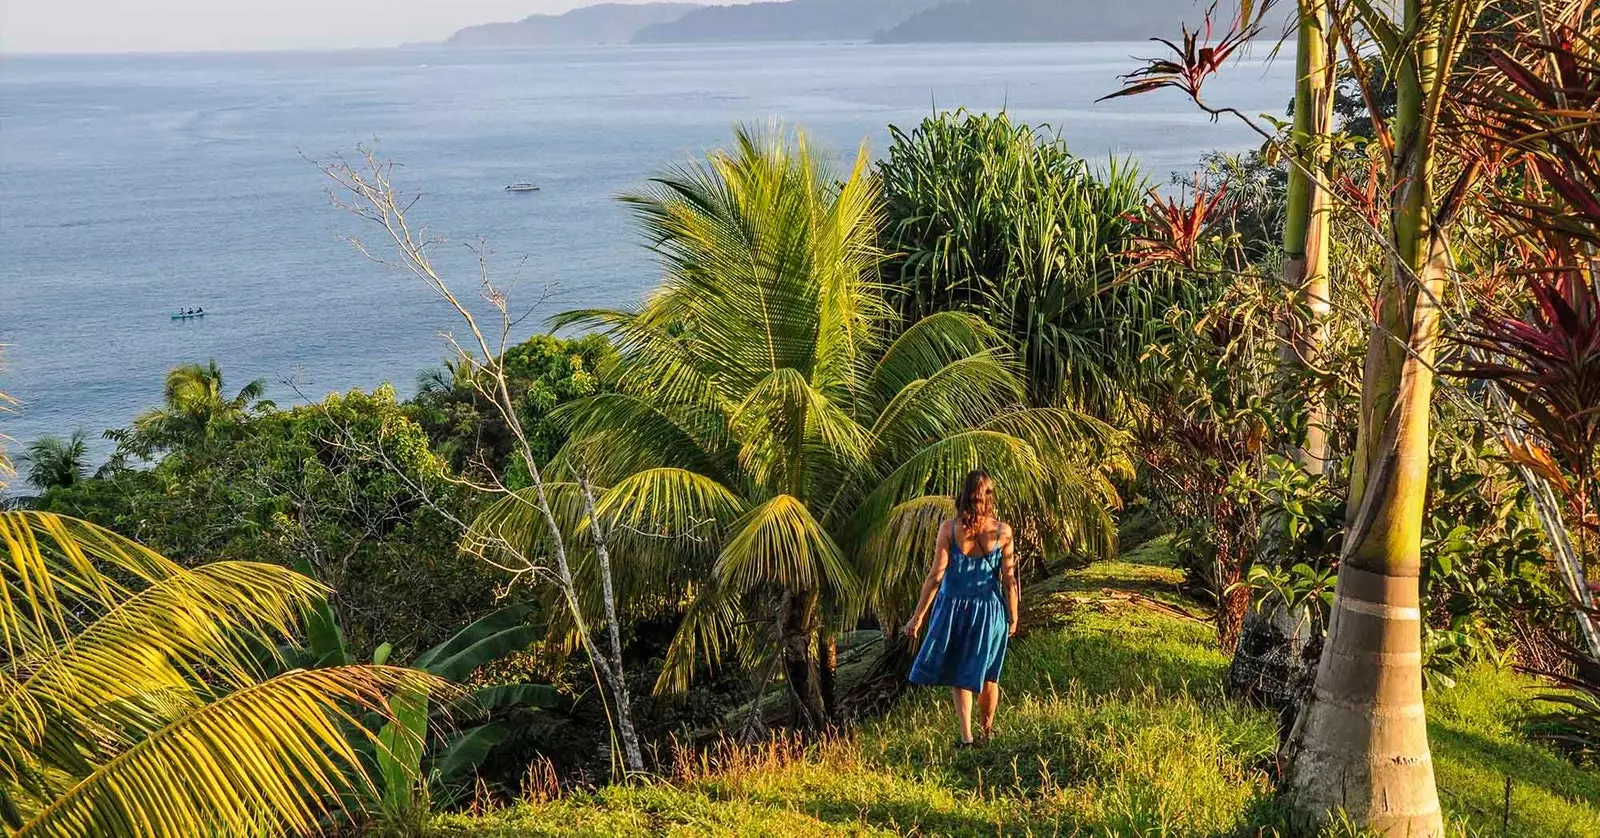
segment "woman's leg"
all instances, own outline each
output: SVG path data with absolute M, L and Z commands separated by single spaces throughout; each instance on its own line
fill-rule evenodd
M 1000 693 L 997 681 L 986 681 L 979 696 L 979 708 L 980 728 L 986 739 L 992 732 Z
M 952 689 L 954 704 L 960 727 L 961 741 L 970 743 L 973 739 L 971 727 L 971 711 L 973 691 L 957 687 Z

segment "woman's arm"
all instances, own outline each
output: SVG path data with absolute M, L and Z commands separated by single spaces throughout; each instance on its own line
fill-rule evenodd
M 1020 586 L 1017 573 L 1012 528 L 1008 525 L 1002 524 L 1002 552 L 1001 583 L 1009 620 L 1008 636 L 1014 635 L 1017 629 L 1019 613 Z
M 935 553 L 922 587 L 917 605 L 908 621 L 902 630 L 906 637 L 914 640 L 918 635 L 940 585 L 947 566 L 950 534 L 948 521 L 941 523 L 937 536 Z

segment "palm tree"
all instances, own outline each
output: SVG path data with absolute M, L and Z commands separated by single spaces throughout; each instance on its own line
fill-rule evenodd
M 274 644 L 297 626 L 304 611 L 325 594 L 320 585 L 284 567 L 246 562 L 219 562 L 189 569 L 88 522 L 41 512 L 0 511 L 0 542 L 8 546 L 0 577 L 0 683 L 0 813 L 8 836 L 246 836 L 313 833 L 348 792 L 372 792 L 351 735 L 363 710 L 390 715 L 388 696 L 396 690 L 437 688 L 438 680 L 413 670 L 352 666 L 267 674 L 281 668 Z
M 75 431 L 67 438 L 52 436 L 43 436 L 28 445 L 19 460 L 26 472 L 26 480 L 40 490 L 45 491 L 53 488 L 70 486 L 86 478 L 89 474 L 87 456 L 86 433 L 80 429 Z
M 781 667 L 801 723 L 822 724 L 829 714 L 829 666 L 832 633 L 869 610 L 890 626 L 907 616 L 933 546 L 937 521 L 953 511 L 948 494 L 966 471 L 984 465 L 995 475 L 1015 516 L 1036 513 L 1063 537 L 1091 549 L 1105 549 L 1114 535 L 1106 509 L 1114 496 L 1101 468 L 1084 466 L 1088 452 L 1104 456 L 1119 437 L 1104 425 L 1062 409 L 1027 409 L 1025 381 L 995 330 L 968 313 L 931 314 L 902 330 L 878 283 L 880 204 L 864 148 L 844 177 L 829 171 L 801 134 L 737 130 L 734 148 L 670 173 L 627 201 L 665 264 L 664 284 L 634 311 L 573 311 L 558 322 L 605 327 L 619 344 L 613 391 L 573 403 L 560 411 L 572 434 L 557 460 L 576 481 L 551 488 L 573 530 L 600 528 L 617 556 L 615 594 L 626 608 L 684 608 L 657 690 L 682 689 L 699 660 L 714 664 L 734 659 L 770 677 Z M 476 528 L 536 551 L 544 524 L 524 497 L 511 496 L 487 510 Z M 598 494 L 594 516 L 584 515 L 581 494 L 592 483 Z
M 158 452 L 211 441 L 225 428 L 245 417 L 252 411 L 271 408 L 273 403 L 262 399 L 266 388 L 266 379 L 257 379 L 248 383 L 231 398 L 225 397 L 222 373 L 214 359 L 203 365 L 197 363 L 178 366 L 169 371 L 164 382 L 163 406 L 148 411 L 135 418 L 132 429 L 107 431 L 107 437 L 116 440 L 126 453 L 146 459 Z
M 1284 338 L 1280 349 L 1285 367 L 1303 377 L 1320 362 L 1331 298 L 1329 269 L 1331 202 L 1327 181 L 1337 61 L 1329 47 L 1337 48 L 1336 36 L 1330 30 L 1329 0 L 1298 0 L 1294 129 L 1291 135 L 1293 158 L 1288 171 L 1285 220 L 1283 233 L 1284 261 L 1281 281 L 1292 292 L 1293 309 L 1284 322 Z M 1307 400 L 1306 438 L 1291 454 L 1308 473 L 1322 474 L 1329 458 L 1324 400 L 1314 396 Z
M 1390 182 L 1396 186 L 1385 236 L 1392 269 L 1380 284 L 1364 370 L 1359 424 L 1347 505 L 1348 519 L 1326 640 L 1312 689 L 1288 743 L 1286 778 L 1294 808 L 1308 819 L 1319 820 L 1341 807 L 1358 823 L 1388 835 L 1431 836 L 1444 833 L 1427 734 L 1422 689 L 1421 539 L 1428 479 L 1430 409 L 1450 259 L 1447 223 L 1480 168 L 1469 164 L 1448 189 L 1440 189 L 1443 173 L 1439 120 L 1463 55 L 1484 33 L 1472 32 L 1484 1 L 1404 0 L 1394 21 L 1364 4 L 1335 5 L 1348 17 L 1340 25 L 1360 24 L 1375 40 L 1372 62 L 1386 64 L 1397 84 L 1397 108 L 1391 133 Z M 1347 49 L 1352 64 L 1365 59 Z

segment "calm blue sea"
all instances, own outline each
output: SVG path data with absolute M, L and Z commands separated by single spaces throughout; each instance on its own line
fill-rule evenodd
M 413 215 L 446 240 L 437 255 L 463 288 L 471 288 L 477 269 L 466 245 L 483 237 L 502 280 L 513 276 L 526 303 L 555 287 L 541 312 L 633 301 L 655 284 L 659 273 L 614 197 L 661 169 L 725 142 L 732 123 L 779 117 L 800 124 L 835 150 L 884 149 L 890 124 L 911 125 L 934 108 L 1007 109 L 1018 119 L 1055 124 L 1081 156 L 1133 156 L 1158 180 L 1190 167 L 1205 149 L 1249 147 L 1253 136 L 1236 124 L 1213 124 L 1174 94 L 1095 104 L 1152 44 L 878 46 L 849 44 L 478 51 L 405 50 L 275 54 L 0 58 L 0 344 L 6 344 L 0 388 L 23 401 L 20 412 L 0 418 L 0 431 L 23 443 L 41 434 L 120 426 L 160 398 L 163 373 L 174 364 L 216 358 L 233 388 L 262 376 L 281 405 L 335 390 L 392 382 L 407 395 L 418 372 L 447 354 L 439 333 L 454 326 L 451 315 L 411 278 L 362 259 L 342 238 L 362 223 L 330 206 L 321 173 L 304 158 L 329 158 L 375 140 L 383 155 L 400 163 L 395 180 L 423 196 Z M 1214 82 L 1208 98 L 1252 112 L 1281 113 L 1291 85 L 1292 57 L 1237 66 Z M 198 304 L 209 314 L 201 321 L 172 322 L 169 311 Z M 538 181 L 538 194 L 508 194 L 506 183 Z

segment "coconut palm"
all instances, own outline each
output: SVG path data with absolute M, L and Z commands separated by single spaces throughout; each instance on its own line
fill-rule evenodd
M 162 406 L 145 412 L 135 418 L 132 429 L 108 431 L 107 437 L 118 441 L 123 452 L 146 459 L 158 452 L 212 440 L 225 428 L 255 410 L 272 407 L 271 401 L 263 401 L 266 385 L 265 379 L 252 380 L 230 398 L 224 395 L 223 374 L 214 359 L 204 364 L 186 364 L 171 369 L 165 379 Z
M 606 535 L 616 556 L 616 595 L 625 608 L 682 607 L 685 612 L 656 689 L 684 688 L 697 662 L 735 661 L 771 674 L 780 663 L 802 723 L 819 724 L 827 717 L 829 666 L 818 667 L 817 645 L 827 661 L 832 633 L 868 610 L 889 626 L 906 616 L 958 478 L 980 464 L 993 472 L 1013 515 L 1048 522 L 1056 535 L 1088 549 L 1105 549 L 1113 534 L 1106 508 L 1114 496 L 1100 468 L 1083 466 L 1087 454 L 1104 455 L 1118 437 L 1103 425 L 1065 410 L 1025 408 L 1025 383 L 1001 336 L 976 316 L 953 312 L 934 314 L 903 328 L 877 283 L 879 200 L 864 148 L 843 177 L 829 170 L 802 135 L 739 129 L 732 149 L 676 170 L 626 200 L 666 266 L 663 286 L 633 311 L 575 311 L 559 321 L 608 329 L 622 354 L 612 373 L 616 390 L 576 402 L 561 411 L 572 433 L 557 462 L 580 481 L 550 488 L 567 511 L 565 525 Z M 536 548 L 544 525 L 523 497 L 511 496 L 484 513 L 476 532 Z M 596 490 L 595 516 L 583 515 L 582 490 L 589 483 Z
M 42 512 L 0 511 L 0 539 L 7 551 L 0 577 L 0 814 L 8 836 L 216 836 L 311 833 L 339 802 L 339 797 L 368 783 L 350 736 L 362 711 L 386 712 L 393 689 L 436 688 L 436 679 L 410 670 L 363 667 L 292 670 L 272 677 L 275 642 L 297 625 L 303 611 L 326 593 L 317 583 L 284 567 L 246 562 L 220 562 L 187 569 L 93 524 Z
M 39 438 L 27 446 L 19 460 L 28 482 L 43 492 L 52 488 L 70 486 L 89 476 L 88 456 L 85 431 L 76 430 L 67 438 L 47 435 Z

